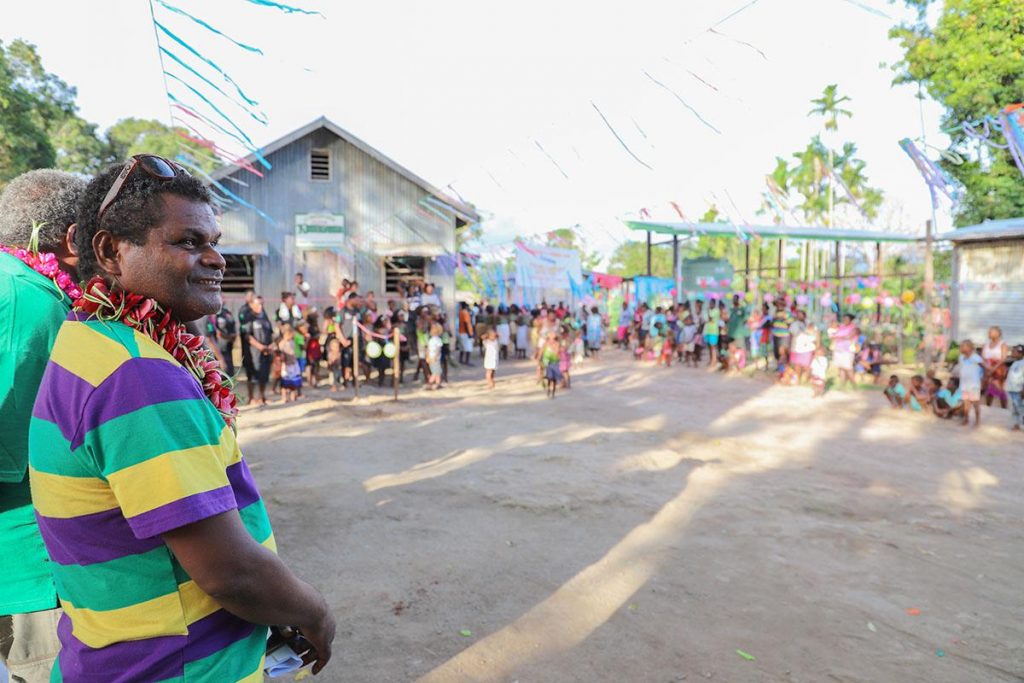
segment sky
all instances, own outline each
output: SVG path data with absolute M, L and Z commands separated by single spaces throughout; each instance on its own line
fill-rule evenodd
M 514 238 L 577 225 L 589 248 L 608 254 L 627 239 L 643 237 L 621 225 L 645 208 L 657 219 L 677 220 L 672 201 L 694 220 L 712 203 L 736 223 L 770 222 L 755 213 L 775 158 L 801 149 L 821 128 L 821 120 L 806 115 L 826 84 L 837 83 L 855 116 L 842 120 L 836 141 L 855 141 L 871 182 L 885 192 L 888 200 L 874 227 L 920 233 L 932 212 L 925 184 L 897 143 L 901 137 L 921 138 L 941 148 L 946 140 L 939 128 L 940 106 L 929 99 L 919 103 L 915 86 L 891 86 L 899 46 L 886 33 L 910 11 L 884 0 L 643 0 L 621 3 L 568 0 L 500 3 L 471 0 L 380 0 L 368 3 L 288 0 L 290 4 L 321 11 L 323 16 L 289 14 L 245 0 L 166 0 L 264 53 L 257 55 L 201 28 L 155 0 L 154 17 L 229 74 L 266 115 L 266 126 L 236 110 L 225 109 L 256 145 L 265 144 L 323 115 L 440 187 L 450 186 L 485 215 L 482 252 L 501 252 Z M 104 128 L 128 116 L 170 121 L 171 111 L 147 0 L 36 1 L 5 8 L 0 40 L 23 38 L 37 45 L 45 67 L 78 88 L 79 114 Z M 836 224 L 863 228 L 860 217 L 846 214 Z M 948 205 L 938 213 L 939 230 L 950 228 Z M 172 79 L 168 89 L 178 98 L 190 95 Z M 161 44 L 182 52 L 163 34 Z

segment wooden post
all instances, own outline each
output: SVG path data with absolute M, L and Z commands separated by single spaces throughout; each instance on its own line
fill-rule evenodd
M 929 219 L 926 223 L 924 278 L 924 285 L 923 289 L 925 317 L 924 336 L 925 358 L 925 367 L 926 371 L 931 369 L 931 361 L 933 353 L 933 339 L 934 333 L 933 318 L 931 309 L 933 301 L 934 288 L 933 243 L 934 222 Z
M 352 341 L 353 347 L 353 368 L 354 390 L 355 397 L 359 398 L 359 382 L 360 360 L 360 340 L 361 334 L 359 324 L 354 322 L 353 327 L 353 337 Z
M 837 281 L 837 303 L 840 311 L 843 311 L 843 288 L 841 256 L 841 241 L 837 240 L 835 243 L 835 274 Z
M 652 274 L 652 235 L 651 231 L 646 231 L 646 273 L 649 278 Z
M 394 327 L 393 342 L 395 349 L 395 353 L 393 359 L 393 377 L 394 399 L 397 403 L 399 399 L 399 386 L 400 364 L 400 332 L 398 327 Z
M 785 239 L 778 239 L 778 246 L 777 269 L 776 281 L 781 280 L 784 282 L 785 278 L 784 271 L 784 247 Z M 777 285 L 775 289 L 778 289 Z
M 673 251 L 673 276 L 675 292 L 672 303 L 677 304 L 681 300 L 680 296 L 681 282 L 680 258 L 679 249 L 679 240 L 678 235 L 673 235 L 673 241 L 672 245 Z
M 745 292 L 750 292 L 750 243 L 748 240 L 745 244 Z
M 878 290 L 881 291 L 883 270 L 882 263 L 882 242 L 876 242 L 876 276 L 878 280 Z M 881 297 L 876 296 L 876 322 L 880 322 L 882 307 Z

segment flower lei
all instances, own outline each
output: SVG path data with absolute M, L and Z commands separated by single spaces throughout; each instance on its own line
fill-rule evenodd
M 84 312 L 101 321 L 119 321 L 149 337 L 158 344 L 193 375 L 201 385 L 207 397 L 218 411 L 226 424 L 234 430 L 238 413 L 237 399 L 231 388 L 233 383 L 230 377 L 222 371 L 220 364 L 213 353 L 203 345 L 204 338 L 188 332 L 184 324 L 174 320 L 169 310 L 165 311 L 154 299 L 116 289 L 111 289 L 103 278 L 95 276 L 85 286 L 84 290 L 74 303 L 74 310 Z
M 82 290 L 68 274 L 59 268 L 59 263 L 55 254 L 48 252 L 39 252 L 30 249 L 0 245 L 0 252 L 7 253 L 22 262 L 36 272 L 53 281 L 57 287 L 73 301 L 82 296 Z

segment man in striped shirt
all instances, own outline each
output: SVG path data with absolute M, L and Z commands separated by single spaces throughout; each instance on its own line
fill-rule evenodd
M 192 374 L 151 338 L 118 321 L 101 322 L 74 310 L 58 333 L 36 402 L 30 432 L 30 473 L 33 501 L 64 612 L 58 631 L 62 647 L 52 679 L 66 681 L 223 683 L 261 680 L 268 624 L 297 626 L 315 647 L 309 656 L 317 673 L 329 660 L 335 625 L 324 600 L 313 588 L 296 578 L 275 553 L 275 542 L 265 508 L 231 430 Z M 99 174 L 87 187 L 80 209 L 76 242 L 83 278 L 98 274 L 114 287 L 151 298 L 183 322 L 218 311 L 225 262 L 216 249 L 219 234 L 207 190 L 185 172 L 158 157 L 144 155 Z

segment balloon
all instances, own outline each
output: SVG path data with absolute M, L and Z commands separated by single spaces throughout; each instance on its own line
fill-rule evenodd
M 895 299 L 890 296 L 886 296 L 883 300 L 883 306 L 886 308 L 891 308 L 895 303 Z
M 722 288 L 727 288 L 731 286 L 731 280 L 729 279 L 720 279 L 720 284 Z
M 765 293 L 764 300 L 765 302 L 771 304 L 774 300 L 774 296 L 770 293 L 766 294 Z
M 396 352 L 396 348 L 393 342 L 388 341 L 383 348 L 383 353 L 386 358 L 391 359 L 395 358 Z
M 914 303 L 916 296 L 914 292 L 910 290 L 905 290 L 901 295 L 901 299 L 904 303 L 909 304 Z
M 870 297 L 864 297 L 861 302 L 861 306 L 865 309 L 870 309 L 874 307 L 874 300 Z
M 806 294 L 801 294 L 796 297 L 797 304 L 801 306 L 805 306 L 809 303 L 809 298 Z
M 859 304 L 862 298 L 860 294 L 854 293 L 850 295 L 849 299 L 850 303 L 855 304 Z
M 750 303 L 754 301 L 754 296 L 753 292 L 747 292 L 744 296 L 744 300 L 748 303 Z
M 830 293 L 826 293 L 820 297 L 820 302 L 823 307 L 830 307 L 832 304 L 832 297 Z
M 374 341 L 369 341 L 366 346 L 366 354 L 368 358 L 374 359 L 379 358 L 382 352 L 382 347 L 378 342 Z

